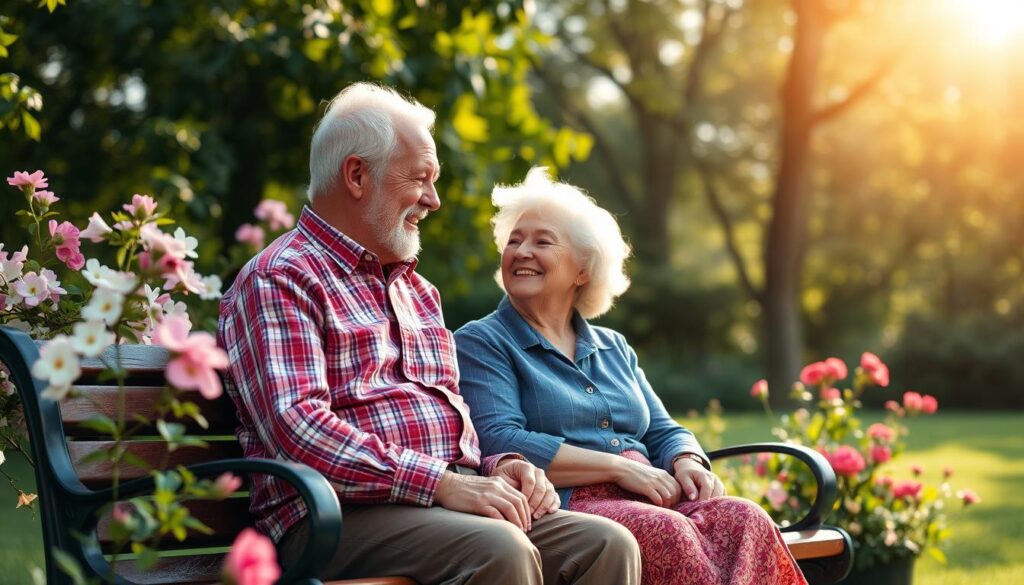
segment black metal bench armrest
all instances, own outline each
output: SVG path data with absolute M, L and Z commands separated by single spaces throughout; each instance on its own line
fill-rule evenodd
M 296 489 L 306 504 L 310 528 L 310 539 L 298 560 L 281 576 L 279 583 L 320 584 L 317 576 L 334 555 L 339 545 L 342 520 L 341 508 L 336 494 L 326 479 L 319 473 L 304 464 L 266 459 L 225 459 L 185 467 L 199 478 L 212 478 L 225 472 L 269 474 L 284 479 Z M 112 500 L 113 494 L 111 488 L 73 496 L 82 500 L 83 528 L 94 526 L 96 521 L 95 511 Z M 123 499 L 154 492 L 154 481 L 152 477 L 144 477 L 121 484 L 118 489 L 118 497 Z M 99 554 L 99 550 L 91 550 L 86 556 L 95 559 Z
M 835 473 L 826 459 L 818 452 L 805 446 L 773 442 L 766 442 L 733 446 L 720 449 L 707 453 L 711 460 L 743 455 L 769 452 L 783 454 L 795 457 L 805 463 L 813 473 L 817 487 L 817 494 L 807 514 L 800 520 L 786 527 L 780 528 L 781 532 L 791 532 L 820 527 L 831 512 L 838 493 Z

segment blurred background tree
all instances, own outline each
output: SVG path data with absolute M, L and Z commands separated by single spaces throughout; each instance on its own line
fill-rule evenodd
M 861 350 L 875 350 L 893 366 L 894 385 L 924 388 L 951 407 L 1024 407 L 1024 310 L 1024 176 L 1024 5 L 1014 0 L 554 0 L 446 2 L 419 0 L 194 2 L 72 2 L 51 14 L 33 2 L 13 2 L 0 21 L 0 42 L 10 54 L 0 67 L 39 92 L 39 143 L 19 129 L 0 128 L 3 171 L 45 169 L 72 218 L 112 208 L 137 191 L 154 194 L 202 241 L 204 270 L 209 272 L 261 197 L 281 198 L 296 212 L 303 201 L 310 133 L 328 98 L 353 80 L 376 79 L 406 90 L 439 113 L 436 135 L 443 168 L 441 213 L 424 224 L 422 271 L 440 287 L 451 328 L 491 311 L 501 293 L 490 279 L 498 259 L 489 235 L 489 192 L 494 183 L 518 181 L 534 163 L 552 166 L 615 212 L 637 251 L 629 269 L 635 284 L 603 322 L 622 330 L 637 346 L 650 379 L 672 409 L 690 408 L 719 397 L 728 409 L 754 405 L 745 395 L 752 381 L 767 374 L 778 397 L 803 361 L 834 355 L 856 362 Z M 18 242 L 11 225 L 0 225 L 0 242 Z

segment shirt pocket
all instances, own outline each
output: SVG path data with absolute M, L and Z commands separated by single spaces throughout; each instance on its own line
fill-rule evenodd
M 440 386 L 452 392 L 456 391 L 458 375 L 454 336 L 446 327 L 429 326 L 416 329 L 406 329 L 402 330 L 403 346 L 403 370 L 409 380 L 429 386 Z

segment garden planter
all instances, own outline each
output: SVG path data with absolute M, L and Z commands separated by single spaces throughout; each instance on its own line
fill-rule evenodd
M 899 557 L 887 563 L 877 564 L 865 569 L 854 568 L 846 579 L 842 581 L 842 585 L 911 585 L 913 581 L 913 571 L 916 557 L 912 556 Z

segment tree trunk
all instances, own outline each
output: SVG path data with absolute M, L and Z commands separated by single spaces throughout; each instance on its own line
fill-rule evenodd
M 783 88 L 783 112 L 780 150 L 781 158 L 773 201 L 773 216 L 770 223 L 765 244 L 764 338 L 766 365 L 773 401 L 785 402 L 790 384 L 797 378 L 801 364 L 802 332 L 800 298 L 802 267 L 806 245 L 808 208 L 807 171 L 810 147 L 811 117 L 814 111 L 813 98 L 818 76 L 821 53 L 826 30 L 825 15 L 818 0 L 793 0 L 797 18 L 793 51 Z
M 644 206 L 641 226 L 643 237 L 639 239 L 640 244 L 646 246 L 641 255 L 657 266 L 668 266 L 670 245 L 669 230 L 669 204 L 675 191 L 681 150 L 680 145 L 685 138 L 677 136 L 674 129 L 663 120 L 647 114 L 638 113 L 638 125 L 644 150 L 643 164 Z

